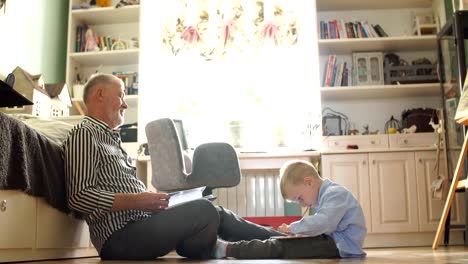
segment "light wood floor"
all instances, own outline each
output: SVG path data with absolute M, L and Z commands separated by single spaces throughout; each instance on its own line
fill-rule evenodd
M 112 264 L 134 264 L 157 263 L 163 263 L 167 264 L 174 263 L 182 263 L 186 264 L 195 263 L 207 263 L 212 264 L 227 263 L 283 263 L 363 263 L 382 264 L 393 263 L 408 264 L 406 263 L 416 264 L 439 263 L 464 264 L 468 263 L 468 247 L 458 246 L 451 246 L 449 247 L 440 247 L 438 250 L 434 251 L 429 247 L 392 248 L 370 249 L 366 249 L 367 257 L 363 259 L 338 259 L 328 260 L 324 259 L 316 260 L 312 259 L 290 260 L 238 260 L 230 259 L 218 260 L 196 261 L 186 259 L 178 257 L 175 253 L 153 261 L 103 261 L 98 258 L 87 258 L 68 260 L 47 261 L 35 262 L 41 264 L 97 264 L 101 263 Z

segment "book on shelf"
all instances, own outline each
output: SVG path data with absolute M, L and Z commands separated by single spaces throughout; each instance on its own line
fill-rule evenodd
M 352 79 L 351 70 L 347 68 L 349 64 L 345 61 L 339 62 L 336 55 L 329 55 L 327 60 L 325 62 L 322 79 L 322 87 L 334 87 L 349 86 L 351 83 L 350 79 L 350 75 Z
M 327 65 L 324 71 L 326 78 L 325 76 L 325 81 L 324 86 L 326 87 L 330 87 L 336 62 L 336 55 L 329 55 L 328 60 L 326 65 Z
M 121 79 L 123 82 L 125 86 L 127 95 L 134 95 L 138 94 L 138 74 L 137 72 L 125 71 L 116 71 L 111 73 L 113 74 L 113 75 Z
M 465 77 L 462 93 L 460 97 L 459 101 L 454 118 L 455 121 L 460 124 L 467 126 L 468 124 L 468 78 Z
M 122 40 L 114 38 L 110 36 L 94 35 L 96 40 L 96 44 L 100 51 L 110 51 L 118 48 L 113 47 L 117 42 L 121 44 L 125 49 L 128 48 L 128 43 Z M 86 32 L 90 27 L 86 24 L 78 24 L 76 29 L 75 52 L 86 52 Z
M 376 25 L 372 25 L 374 29 L 380 37 L 388 37 L 388 35 L 379 24 L 374 24 Z
M 357 38 L 366 38 L 389 37 L 379 24 L 373 25 L 369 24 L 367 20 L 358 21 L 350 22 L 346 22 L 342 19 L 338 20 L 333 20 L 325 21 L 321 20 L 318 27 L 320 34 L 320 39 L 334 39 Z

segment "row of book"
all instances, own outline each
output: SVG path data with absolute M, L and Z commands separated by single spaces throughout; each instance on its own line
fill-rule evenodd
M 97 36 L 94 32 L 89 26 L 85 24 L 81 24 L 76 27 L 76 33 L 75 52 L 96 51 L 103 51 L 117 49 L 123 49 L 127 48 L 127 44 L 124 42 L 113 38 L 109 36 Z M 115 45 L 117 41 L 121 42 L 117 48 Z
M 354 74 L 354 66 L 350 65 L 345 61 L 339 63 L 336 55 L 329 55 L 328 59 L 325 64 L 324 72 L 322 80 L 322 87 L 331 87 L 348 86 L 352 86 L 356 85 Z
M 113 75 L 121 79 L 123 82 L 126 88 L 126 94 L 129 95 L 134 95 L 138 94 L 138 73 L 136 72 L 122 71 L 116 71 L 111 73 L 113 74 Z
M 320 21 L 319 25 L 320 39 L 335 39 L 358 38 L 367 38 L 388 37 L 388 35 L 379 24 L 370 24 L 366 21 L 368 20 L 349 22 L 345 22 L 341 19 L 342 20 Z

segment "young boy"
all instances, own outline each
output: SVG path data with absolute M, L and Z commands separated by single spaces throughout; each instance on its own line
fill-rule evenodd
M 327 179 L 321 178 L 313 165 L 308 162 L 295 160 L 284 164 L 280 171 L 280 186 L 282 195 L 286 200 L 299 203 L 302 207 L 311 207 L 316 208 L 315 213 L 289 225 L 284 224 L 279 227 L 279 231 L 292 235 L 309 235 L 305 237 L 287 237 L 276 239 L 229 242 L 218 240 L 215 252 L 215 258 L 230 257 L 241 259 L 264 258 L 332 258 L 363 257 L 367 254 L 361 249 L 367 232 L 363 212 L 361 206 L 349 190 Z

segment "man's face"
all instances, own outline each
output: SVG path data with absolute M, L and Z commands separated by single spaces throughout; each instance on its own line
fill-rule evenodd
M 116 81 L 110 86 L 103 90 L 105 106 L 106 115 L 108 119 L 108 124 L 111 128 L 115 128 L 123 124 L 125 111 L 128 107 L 124 99 L 125 95 L 124 87 L 121 82 Z
M 289 184 L 286 189 L 287 191 L 287 200 L 298 203 L 303 207 L 312 207 L 314 208 L 318 206 L 318 193 L 317 182 L 311 177 L 305 177 L 303 182 L 299 184 Z

